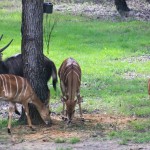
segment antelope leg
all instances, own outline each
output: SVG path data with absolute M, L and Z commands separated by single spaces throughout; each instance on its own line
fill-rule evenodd
M 12 117 L 13 113 L 15 110 L 15 104 L 10 102 L 9 103 L 9 108 L 8 121 L 8 134 L 11 134 L 11 129 L 10 131 L 11 127 Z
M 82 98 L 80 95 L 80 94 L 79 92 L 77 96 L 79 108 L 81 121 L 84 121 L 83 114 L 82 115 L 82 110 L 81 106 Z
M 80 117 L 81 119 L 83 117 L 81 105 L 81 103 L 77 104 L 79 105 Z
M 33 128 L 29 114 L 29 110 L 28 103 L 27 104 L 23 104 L 25 111 L 26 117 L 27 115 L 27 120 L 29 127 L 33 130 L 35 129 Z
M 63 110 L 62 114 L 62 118 L 65 122 L 67 119 L 67 112 L 65 115 L 65 102 L 63 102 Z

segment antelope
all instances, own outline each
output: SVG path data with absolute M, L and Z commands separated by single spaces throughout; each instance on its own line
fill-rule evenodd
M 7 45 L 0 49 L 0 60 L 2 60 L 2 51 L 3 51 L 8 47 L 10 47 L 8 46 L 12 43 L 13 39 L 7 44 Z M 0 37 L 0 42 L 3 37 L 3 33 Z
M 59 69 L 58 73 L 60 80 L 60 85 L 62 93 L 61 101 L 63 102 L 63 108 L 62 115 L 64 116 L 65 107 L 66 105 L 66 112 L 65 116 L 68 121 L 67 125 L 68 124 L 70 124 L 74 116 L 75 111 L 75 107 L 77 103 L 79 105 L 80 117 L 83 122 L 84 120 L 84 119 L 82 115 L 82 111 L 81 107 L 82 97 L 81 98 L 80 93 L 81 75 L 81 69 L 78 63 L 72 58 L 67 58 L 69 59 L 64 60 Z M 63 117 L 62 117 L 63 120 L 65 118 Z
M 8 132 L 8 134 L 11 134 L 11 125 L 12 115 L 15 110 L 16 112 L 16 103 L 18 103 L 22 104 L 22 105 L 25 110 L 26 115 L 28 124 L 31 129 L 34 130 L 34 128 L 33 128 L 29 114 L 28 102 L 29 103 L 33 103 L 36 107 L 41 117 L 46 124 L 50 125 L 51 121 L 49 107 L 44 105 L 41 101 L 37 96 L 31 87 L 28 81 L 24 78 L 19 76 L 7 74 L 0 74 L 0 100 L 7 101 L 9 102 L 8 122 L 8 128 L 7 126 Z
M 11 74 L 19 76 L 24 77 L 23 70 L 23 56 L 22 54 L 18 54 L 8 58 L 7 59 L 3 61 L 2 58 L 2 52 L 11 44 L 13 40 L 11 40 L 7 45 L 0 49 L 0 74 Z M 51 79 L 52 76 L 52 82 L 54 90 L 56 91 L 57 79 L 57 70 L 55 65 L 54 62 L 45 56 L 44 57 L 44 64 L 46 73 L 45 78 L 47 82 Z M 19 115 L 20 115 L 20 114 L 17 109 L 15 105 L 15 113 Z M 0 36 L 0 42 L 3 37 L 3 35 Z
M 22 54 L 15 55 L 6 59 L 7 60 L 2 61 L 2 52 L 11 44 L 13 40 L 11 40 L 6 46 L 1 49 L 0 50 L 0 74 L 13 74 L 18 76 L 22 76 L 23 78 L 23 58 Z M 55 65 L 54 62 L 45 56 L 44 57 L 44 64 L 46 72 L 46 76 L 45 76 L 47 83 L 50 79 L 52 75 L 52 82 L 54 90 L 56 91 L 57 77 L 57 70 Z M 0 42 L 1 40 L 3 36 L 3 34 L 0 38 Z

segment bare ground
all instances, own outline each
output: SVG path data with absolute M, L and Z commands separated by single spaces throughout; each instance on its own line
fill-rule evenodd
M 121 17 L 119 13 L 117 11 L 113 0 L 101 0 L 103 1 L 98 0 L 97 2 L 93 3 L 88 3 L 84 1 L 84 3 L 79 2 L 77 3 L 60 3 L 54 4 L 54 12 L 57 11 L 62 13 L 66 13 L 66 12 L 71 14 L 76 15 L 86 16 L 90 18 L 96 19 L 109 20 L 113 21 L 120 20 L 135 20 L 146 21 L 150 21 L 150 3 L 149 3 L 144 0 L 126 0 L 129 8 L 130 8 L 131 11 L 129 13 L 126 17 Z
M 32 131 L 26 126 L 21 125 L 12 128 L 12 136 L 8 135 L 7 132 L 6 128 L 1 131 L 0 132 L 0 150 L 30 150 L 32 149 L 41 150 L 70 149 L 77 150 L 75 149 L 82 150 L 111 150 L 109 149 L 116 150 L 138 150 L 143 149 L 141 150 L 146 150 L 150 149 L 150 143 L 142 144 L 138 144 L 130 143 L 127 145 L 121 145 L 119 139 L 115 140 L 110 140 L 106 138 L 106 133 L 115 130 L 119 130 L 125 128 L 129 122 L 139 119 L 140 118 L 130 117 L 116 116 L 112 116 L 105 114 L 86 114 L 84 115 L 85 119 L 85 123 L 84 124 L 80 122 L 79 118 L 75 118 L 72 125 L 70 127 L 66 126 L 66 123 L 61 120 L 60 116 L 56 115 L 52 116 L 53 124 L 51 127 L 40 126 L 36 126 L 36 131 Z M 75 144 L 71 144 L 69 141 L 70 138 L 74 138 L 75 137 L 81 140 L 79 142 Z M 54 142 L 59 138 L 64 139 L 64 143 L 58 143 Z

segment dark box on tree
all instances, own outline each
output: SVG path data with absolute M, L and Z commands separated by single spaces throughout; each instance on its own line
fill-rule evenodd
M 53 11 L 53 4 L 50 2 L 44 2 L 43 5 L 43 13 L 46 13 L 51 14 Z

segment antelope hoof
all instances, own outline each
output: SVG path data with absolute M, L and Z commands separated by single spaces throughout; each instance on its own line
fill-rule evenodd
M 8 134 L 11 135 L 11 131 L 8 127 Z
M 45 123 L 49 128 L 52 124 L 52 121 L 51 120 L 49 121 L 45 121 Z
M 36 129 L 32 127 L 30 127 L 31 131 L 36 131 Z
M 62 116 L 62 120 L 67 121 L 68 120 L 67 117 Z
M 85 122 L 85 119 L 83 118 L 81 118 L 81 122 Z

